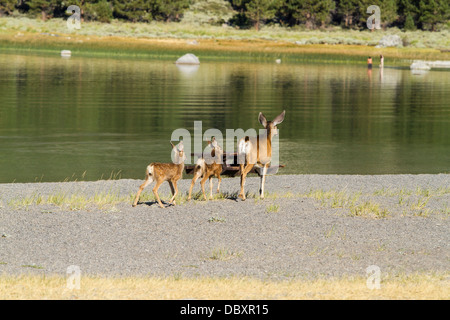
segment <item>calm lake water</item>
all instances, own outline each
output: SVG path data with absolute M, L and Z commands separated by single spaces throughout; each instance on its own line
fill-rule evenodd
M 0 55 L 0 183 L 19 182 L 78 180 L 94 180 L 114 177 L 142 179 L 148 162 L 170 161 L 170 140 L 173 130 L 184 127 L 193 133 L 194 121 L 202 121 L 202 129 L 216 128 L 225 133 L 226 129 L 262 128 L 257 120 L 260 110 L 270 119 L 286 109 L 286 120 L 279 126 L 280 163 L 287 165 L 279 174 L 362 174 L 437 173 L 450 172 L 450 72 L 432 71 L 422 75 L 413 75 L 410 70 L 385 67 L 382 73 L 377 64 L 370 74 L 365 66 L 258 63 L 203 62 L 198 68 L 180 69 L 172 61 L 69 58 L 42 56 Z M 389 56 L 384 63 L 389 65 Z

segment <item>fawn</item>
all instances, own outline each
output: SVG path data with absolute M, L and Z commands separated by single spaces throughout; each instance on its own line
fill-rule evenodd
M 146 177 L 144 183 L 140 187 L 132 206 L 135 207 L 139 201 L 139 197 L 144 188 L 150 184 L 153 180 L 157 182 L 152 190 L 160 207 L 164 208 L 157 191 L 164 181 L 168 181 L 173 195 L 169 202 L 175 206 L 175 198 L 178 193 L 177 182 L 182 176 L 184 168 L 184 161 L 186 160 L 186 156 L 184 150 L 183 142 L 182 141 L 175 147 L 172 142 L 170 142 L 175 155 L 173 163 L 151 163 L 146 170 Z
M 217 193 L 220 189 L 222 167 L 222 163 L 223 151 L 216 141 L 215 137 L 212 137 L 212 141 L 208 141 L 208 145 L 212 148 L 211 152 L 211 156 L 206 159 L 203 157 L 198 159 L 196 165 L 194 169 L 194 176 L 192 180 L 189 192 L 188 200 L 191 200 L 191 195 L 194 185 L 198 178 L 203 177 L 200 183 L 205 201 L 207 199 L 204 186 L 207 179 L 209 179 L 210 183 L 210 199 L 214 198 L 212 188 L 213 188 L 212 179 L 215 175 L 218 179 Z

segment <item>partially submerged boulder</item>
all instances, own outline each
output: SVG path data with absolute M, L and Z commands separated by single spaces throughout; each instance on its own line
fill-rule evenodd
M 419 60 L 415 60 L 410 66 L 410 69 L 413 70 L 430 70 L 431 68 L 427 62 Z
M 69 50 L 62 50 L 61 52 L 61 56 L 64 57 L 71 57 L 71 51 Z
M 184 64 L 195 65 L 199 65 L 200 63 L 199 59 L 194 54 L 188 53 L 178 59 L 175 63 L 178 64 Z

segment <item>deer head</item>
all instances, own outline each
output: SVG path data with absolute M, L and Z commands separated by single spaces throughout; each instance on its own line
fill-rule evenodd
M 205 160 L 206 159 L 208 164 L 213 163 L 211 162 L 222 163 L 223 150 L 222 149 L 218 143 L 215 137 L 213 136 L 211 140 L 212 141 L 207 141 L 208 145 L 211 149 L 211 153 L 210 156 L 205 156 Z
M 285 117 L 285 111 L 282 112 L 282 113 L 277 116 L 271 121 L 267 121 L 265 116 L 264 116 L 260 111 L 258 120 L 270 134 L 270 138 L 274 137 L 273 136 L 278 134 L 278 132 L 277 125 L 283 122 L 283 121 Z
M 184 148 L 183 141 L 179 141 L 181 142 L 176 146 L 171 142 L 172 150 L 174 153 L 172 156 L 172 160 L 174 164 L 182 164 L 186 160 L 186 156 L 184 152 Z

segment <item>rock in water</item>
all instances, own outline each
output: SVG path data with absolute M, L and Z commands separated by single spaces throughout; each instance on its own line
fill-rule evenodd
M 176 64 L 192 64 L 196 65 L 200 64 L 199 58 L 194 55 L 195 54 L 188 53 L 181 57 L 176 61 Z
M 70 57 L 71 55 L 71 51 L 69 50 L 62 50 L 61 52 L 61 56 L 64 57 Z
M 416 60 L 410 65 L 410 69 L 415 70 L 429 70 L 432 68 L 424 61 Z

